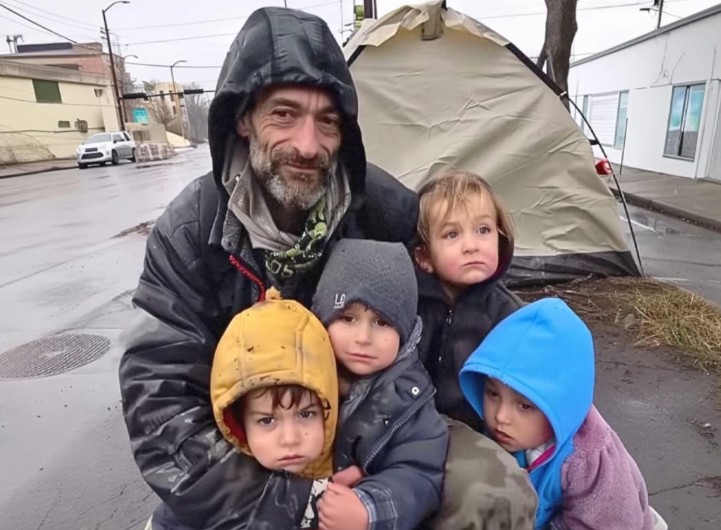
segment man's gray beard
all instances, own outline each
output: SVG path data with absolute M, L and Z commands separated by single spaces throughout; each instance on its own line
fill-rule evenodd
M 304 211 L 310 210 L 327 192 L 329 179 L 334 178 L 338 163 L 337 155 L 331 157 L 330 163 L 325 175 L 320 174 L 318 188 L 310 189 L 306 186 L 284 181 L 282 177 L 274 171 L 270 153 L 265 151 L 255 137 L 251 137 L 249 143 L 250 164 L 257 178 L 267 193 L 282 205 Z

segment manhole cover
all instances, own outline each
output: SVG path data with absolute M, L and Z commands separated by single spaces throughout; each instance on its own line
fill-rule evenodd
M 101 336 L 82 334 L 64 334 L 39 339 L 12 349 L 0 355 L 0 378 L 28 378 L 48 376 L 54 375 L 69 371 L 94 361 L 107 352 L 110 347 L 110 340 Z

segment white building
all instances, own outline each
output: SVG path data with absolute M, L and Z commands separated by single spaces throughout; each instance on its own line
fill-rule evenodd
M 652 171 L 693 178 L 707 178 L 721 181 L 721 100 L 719 96 L 721 71 L 721 4 L 691 16 L 577 62 L 571 66 L 568 83 L 570 95 L 585 114 L 612 162 L 620 163 L 623 155 L 623 165 Z

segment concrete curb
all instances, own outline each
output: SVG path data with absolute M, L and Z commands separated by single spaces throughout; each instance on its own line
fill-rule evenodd
M 685 221 L 689 221 L 704 227 L 721 232 L 721 221 L 688 211 L 665 203 L 642 197 L 627 191 L 623 190 L 623 193 L 628 203 L 648 209 L 671 215 Z M 615 196 L 620 198 L 620 193 L 616 187 L 609 187 Z
M 41 169 L 22 172 L 13 173 L 7 174 L 0 174 L 0 179 L 10 178 L 36 174 L 54 171 L 59 171 L 73 169 L 77 169 L 77 166 L 60 167 L 52 166 L 52 167 Z

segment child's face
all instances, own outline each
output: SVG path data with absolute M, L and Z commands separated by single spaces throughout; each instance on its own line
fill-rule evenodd
M 479 193 L 475 193 L 453 211 L 447 213 L 448 205 L 446 201 L 439 201 L 431 207 L 429 219 L 429 241 L 428 248 L 419 249 L 416 255 L 419 266 L 428 273 L 436 274 L 442 282 L 447 295 L 452 299 L 464 288 L 484 281 L 493 275 L 498 268 L 499 236 L 497 221 L 497 213 L 491 198 Z
M 484 420 L 493 439 L 509 452 L 521 451 L 536 448 L 549 441 L 553 436 L 553 430 L 545 415 L 533 404 L 522 395 L 496 379 L 487 376 L 484 387 L 483 406 Z
M 324 445 L 324 420 L 323 411 L 316 395 L 310 392 L 304 394 L 296 405 L 290 405 L 291 399 L 290 392 L 286 392 L 278 406 L 273 410 L 271 393 L 267 392 L 259 396 L 246 398 L 244 405 L 243 423 L 249 449 L 260 464 L 271 470 L 284 470 L 297 474 L 320 456 Z
M 374 311 L 358 303 L 348 304 L 341 315 L 329 325 L 328 331 L 336 358 L 344 367 L 354 374 L 362 376 L 376 373 L 385 369 L 395 361 L 400 347 L 400 338 L 398 332 L 385 321 Z

